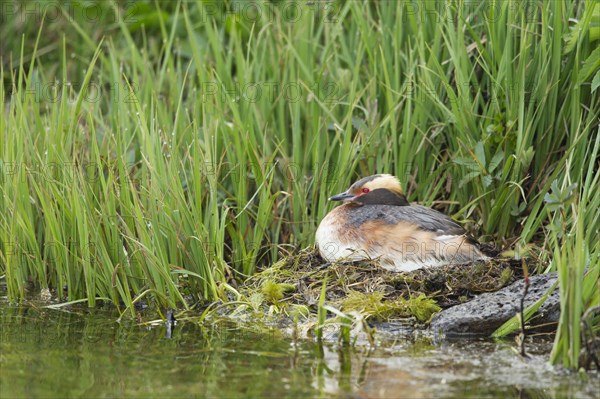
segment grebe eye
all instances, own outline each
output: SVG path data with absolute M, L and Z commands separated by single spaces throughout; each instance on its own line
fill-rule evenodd
M 368 188 L 364 188 L 361 190 L 363 194 L 364 192 L 365 194 L 369 192 L 370 190 Z

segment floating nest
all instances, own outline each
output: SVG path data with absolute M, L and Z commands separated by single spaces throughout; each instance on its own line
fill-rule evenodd
M 271 267 L 256 274 L 247 281 L 242 290 L 244 295 L 260 295 L 265 303 L 280 308 L 290 305 L 307 307 L 310 312 L 316 312 L 324 292 L 323 302 L 334 306 L 342 312 L 358 312 L 373 319 L 384 321 L 413 317 L 422 322 L 428 321 L 432 315 L 444 308 L 468 301 L 479 293 L 496 291 L 514 282 L 523 276 L 521 263 L 511 259 L 493 259 L 487 262 L 475 262 L 470 264 L 420 269 L 415 271 L 401 273 L 388 271 L 380 266 L 377 260 L 367 260 L 353 263 L 327 262 L 321 257 L 315 248 L 308 248 L 296 254 L 284 258 Z

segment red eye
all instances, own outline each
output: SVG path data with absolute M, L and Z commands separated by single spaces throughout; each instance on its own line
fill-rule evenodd
M 370 190 L 368 188 L 364 188 L 360 191 L 363 191 L 361 192 L 365 194 L 368 193 Z

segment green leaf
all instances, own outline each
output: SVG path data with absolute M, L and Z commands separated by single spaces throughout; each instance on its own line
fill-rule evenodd
M 501 149 L 493 157 L 490 162 L 488 166 L 488 170 L 491 174 L 503 160 L 504 158 L 504 153 Z
M 478 164 L 472 158 L 464 157 L 460 157 L 455 159 L 454 158 L 453 162 L 458 165 L 463 166 L 469 169 L 478 171 L 480 169 Z
M 513 216 L 520 216 L 523 212 L 525 209 L 528 203 L 522 202 L 521 203 L 517 205 L 513 203 L 510 214 Z
M 591 92 L 594 92 L 600 85 L 600 70 L 598 71 L 597 71 L 592 81 Z
M 532 145 L 527 150 L 523 151 L 520 155 L 519 160 L 523 168 L 528 168 L 535 154 L 535 152 Z
M 579 72 L 579 82 L 581 83 L 587 80 L 596 71 L 600 70 L 600 47 L 598 47 L 588 56 Z
M 571 52 L 575 47 L 577 43 L 579 36 L 580 32 L 580 28 L 579 24 L 578 24 L 573 27 L 570 28 L 570 32 L 565 35 L 566 37 L 565 36 L 566 43 L 563 52 L 563 54 L 567 54 Z
M 600 39 L 600 2 L 596 2 L 594 8 L 593 13 L 592 20 L 590 24 L 590 41 L 594 41 Z
M 478 171 L 468 172 L 460 181 L 459 184 L 459 188 L 461 188 L 472 180 L 476 177 L 480 175 L 480 172 Z
M 551 192 L 544 195 L 544 200 L 547 205 L 549 210 L 553 211 L 566 206 L 570 204 L 575 198 L 576 194 L 575 189 L 579 186 L 575 183 L 568 186 L 564 189 L 561 189 L 558 185 L 558 181 L 554 180 L 551 184 Z
M 475 156 L 477 159 L 481 164 L 482 165 L 486 165 L 486 159 L 484 147 L 483 142 L 479 141 L 476 145 L 474 151 Z
M 364 120 L 360 118 L 356 117 L 352 117 L 352 124 L 353 128 L 360 132 L 366 132 L 368 131 L 368 127 Z
M 570 28 L 570 32 L 565 36 L 566 43 L 562 54 L 568 54 L 575 48 L 580 37 L 585 37 L 586 29 L 590 30 L 589 40 L 593 41 L 599 37 L 600 33 L 596 24 L 598 20 L 598 16 L 600 8 L 600 3 L 587 2 L 585 11 L 583 16 L 576 24 L 576 25 Z M 587 6 L 594 4 L 594 9 Z
M 483 177 L 482 175 L 482 182 L 484 187 L 487 188 L 491 185 L 492 181 L 492 176 L 488 175 L 484 175 Z

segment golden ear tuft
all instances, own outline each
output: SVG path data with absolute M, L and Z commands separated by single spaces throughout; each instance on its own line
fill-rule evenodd
M 366 183 L 365 186 L 371 190 L 379 188 L 384 188 L 395 192 L 399 194 L 403 194 L 402 187 L 397 177 L 389 174 L 381 174 L 376 178 Z

